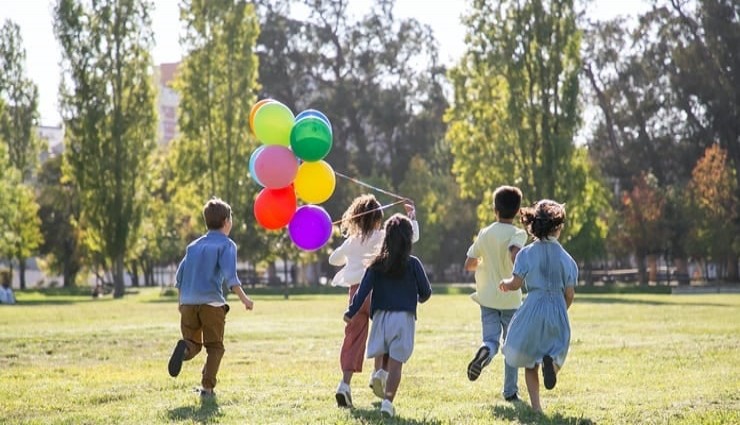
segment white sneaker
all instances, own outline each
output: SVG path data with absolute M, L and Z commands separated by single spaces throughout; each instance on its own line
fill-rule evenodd
M 388 374 L 388 372 L 382 369 L 380 369 L 373 374 L 370 381 L 370 386 L 377 397 L 381 399 L 385 399 L 385 390 Z
M 395 410 L 393 405 L 392 402 L 387 399 L 384 399 L 381 403 L 380 411 L 382 416 L 392 417 L 395 416 Z
M 338 407 L 349 408 L 354 407 L 352 406 L 351 391 L 350 386 L 341 380 L 337 388 L 336 393 L 336 399 Z

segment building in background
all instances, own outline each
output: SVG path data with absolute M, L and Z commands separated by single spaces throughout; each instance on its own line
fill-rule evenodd
M 58 156 L 62 154 L 64 149 L 64 128 L 61 124 L 57 126 L 47 126 L 41 125 L 36 128 L 38 137 L 46 143 L 46 148 L 42 150 L 39 156 L 40 162 L 43 162 L 52 157 Z
M 177 109 L 179 102 L 179 97 L 172 85 L 179 63 L 166 63 L 160 64 L 157 68 L 157 77 L 156 81 L 158 86 L 157 108 L 159 116 L 158 134 L 160 146 L 168 144 L 177 134 Z

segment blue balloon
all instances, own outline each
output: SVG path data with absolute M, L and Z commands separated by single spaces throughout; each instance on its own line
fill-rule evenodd
M 293 121 L 296 122 L 302 118 L 311 116 L 316 117 L 320 119 L 326 123 L 329 128 L 331 134 L 333 132 L 331 123 L 326 115 L 319 111 L 314 109 L 307 109 L 298 114 Z
M 262 187 L 266 186 L 258 180 L 255 170 L 255 163 L 257 158 L 267 145 L 262 145 L 255 150 L 250 157 L 249 164 L 249 173 L 251 178 Z

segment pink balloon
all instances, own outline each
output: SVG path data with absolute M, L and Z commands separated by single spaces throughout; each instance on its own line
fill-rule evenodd
M 291 184 L 295 178 L 297 173 L 299 162 L 297 158 L 289 148 L 281 145 L 265 145 L 263 150 L 259 153 L 254 161 L 254 171 L 257 179 L 264 187 L 272 189 L 281 188 L 285 187 Z

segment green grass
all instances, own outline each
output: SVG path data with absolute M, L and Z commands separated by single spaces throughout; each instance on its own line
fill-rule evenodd
M 740 423 L 740 295 L 579 294 L 571 310 L 572 332 L 571 352 L 554 391 L 541 391 L 545 415 L 536 415 L 523 403 L 513 405 L 501 400 L 502 359 L 499 355 L 475 383 L 467 381 L 465 367 L 479 344 L 479 311 L 465 294 L 437 295 L 419 309 L 415 353 L 406 366 L 396 402 L 398 418 L 383 421 L 378 414 L 378 404 L 367 384 L 371 361 L 353 382 L 354 410 L 336 409 L 333 392 L 339 379 L 338 353 L 343 333 L 342 313 L 346 303 L 346 294 L 296 295 L 285 301 L 281 295 L 255 295 L 255 312 L 243 312 L 232 297 L 226 330 L 226 355 L 222 364 L 216 403 L 202 403 L 192 389 L 199 384 L 203 354 L 185 365 L 178 379 L 169 378 L 165 366 L 179 334 L 178 315 L 174 298 L 160 298 L 158 288 L 150 288 L 117 300 L 32 292 L 18 294 L 20 305 L 0 307 L 0 424 L 134 424 L 181 423 L 284 424 L 515 424 L 713 424 Z M 527 401 L 525 384 L 520 370 L 520 395 Z

